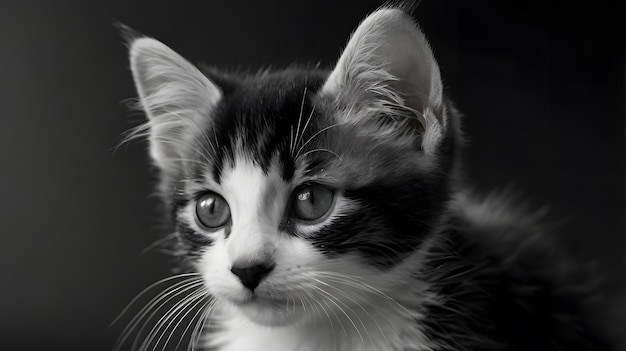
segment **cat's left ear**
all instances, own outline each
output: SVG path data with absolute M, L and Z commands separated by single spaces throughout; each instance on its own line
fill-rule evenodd
M 186 148 L 194 132 L 210 123 L 210 115 L 222 96 L 221 90 L 203 73 L 195 66 L 164 44 L 154 39 L 146 37 L 141 37 L 130 41 L 130 64 L 141 105 L 149 119 L 147 126 L 149 130 L 150 152 L 154 162 L 164 173 L 176 171 L 178 162 L 185 157 Z
M 425 37 L 410 16 L 398 9 L 386 8 L 377 11 L 367 17 L 354 32 L 336 66 L 323 86 L 321 94 L 332 98 L 339 110 L 338 118 L 344 123 L 376 125 L 381 135 L 411 136 L 412 142 L 416 143 L 428 154 L 434 152 L 440 140 L 445 126 L 441 78 L 439 68 Z

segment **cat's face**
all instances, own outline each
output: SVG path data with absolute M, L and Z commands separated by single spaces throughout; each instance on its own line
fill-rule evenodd
M 450 150 L 439 72 L 427 42 L 411 20 L 398 10 L 381 10 L 368 17 L 356 31 L 333 72 L 294 69 L 235 78 L 214 72 L 201 72 L 161 43 L 144 37 L 131 42 L 131 64 L 142 104 L 149 117 L 148 125 L 153 158 L 162 175 L 161 190 L 172 211 L 183 253 L 203 277 L 207 289 L 216 300 L 228 304 L 254 322 L 265 325 L 283 325 L 333 311 L 384 297 L 388 289 L 415 272 L 421 250 L 439 219 L 447 199 Z

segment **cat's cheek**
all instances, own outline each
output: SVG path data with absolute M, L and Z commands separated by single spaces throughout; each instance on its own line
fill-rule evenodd
M 231 299 L 244 298 L 243 294 L 237 294 L 237 292 L 241 292 L 240 283 L 232 273 L 226 269 L 229 265 L 225 246 L 223 240 L 216 240 L 212 245 L 206 248 L 196 266 L 197 271 L 202 275 L 205 285 L 211 295 L 217 298 L 224 299 Z
M 289 237 L 285 234 L 286 238 L 279 242 L 276 256 L 277 262 L 281 264 L 277 268 L 276 273 L 280 272 L 293 273 L 297 274 L 301 270 L 315 265 L 325 260 L 324 256 L 317 250 L 309 240 L 296 237 Z M 284 284 L 288 286 L 286 282 Z

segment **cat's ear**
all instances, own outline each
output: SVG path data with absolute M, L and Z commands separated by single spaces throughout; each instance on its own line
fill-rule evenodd
M 444 125 L 442 87 L 439 68 L 425 37 L 410 16 L 398 9 L 381 9 L 368 16 L 354 32 L 336 66 L 322 88 L 322 94 L 332 97 L 340 111 L 339 116 L 340 122 L 362 124 L 372 122 L 379 127 L 378 131 L 386 135 L 391 133 L 404 136 L 411 136 L 426 153 L 433 153 L 441 137 Z
M 130 41 L 129 45 L 131 70 L 138 93 L 141 106 L 148 116 L 148 121 L 146 125 L 149 130 L 150 150 L 151 155 L 156 164 L 165 172 L 175 169 L 175 163 L 184 156 L 185 146 L 193 135 L 193 131 L 207 126 L 211 112 L 222 96 L 221 90 L 204 74 L 195 66 L 161 42 L 151 38 L 141 37 Z

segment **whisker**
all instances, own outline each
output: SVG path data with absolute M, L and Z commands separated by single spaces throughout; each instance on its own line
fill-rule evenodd
M 330 129 L 341 125 L 339 124 L 334 124 L 323 128 L 317 132 L 306 141 L 299 149 L 294 158 L 294 159 L 298 159 L 299 156 L 301 151 L 313 140 L 320 134 Z
M 157 240 L 145 248 L 140 251 L 141 255 L 145 254 L 150 251 L 168 241 L 171 240 L 175 239 L 178 234 L 175 232 L 167 235 Z
M 180 324 L 184 321 L 188 314 L 192 312 L 195 308 L 195 307 L 199 305 L 203 302 L 205 302 L 204 297 L 206 297 L 206 289 L 202 289 L 197 295 L 196 302 L 191 306 L 189 308 L 183 315 L 179 317 L 180 313 L 185 310 L 183 310 L 173 317 L 172 320 L 165 329 L 164 331 L 168 330 L 170 325 L 174 320 L 178 319 L 178 322 L 174 326 L 171 331 L 163 346 L 162 350 L 165 351 L 165 349 L 172 337 L 174 333 L 178 328 Z M 190 322 L 185 330 L 185 332 L 187 331 L 189 326 L 195 319 L 204 309 L 200 308 L 196 312 L 192 317 Z M 159 342 L 161 338 L 164 334 L 157 341 L 156 346 Z M 181 341 L 184 334 L 184 332 L 181 336 Z
M 289 145 L 290 155 L 292 155 L 292 151 L 294 147 L 293 146 L 294 142 L 293 133 L 293 126 L 290 126 L 290 141 Z
M 216 302 L 215 300 L 211 300 L 208 305 L 204 308 L 200 310 L 202 314 L 193 327 L 192 332 L 187 350 L 193 351 L 198 343 L 199 343 L 199 339 L 203 328 L 207 318 L 214 308 L 215 308 Z M 187 333 L 188 330 L 191 325 L 191 323 L 184 329 L 183 336 Z M 180 345 L 182 338 L 177 344 L 175 350 L 177 350 Z
M 335 301 L 336 298 L 331 294 L 327 292 L 323 289 L 317 286 L 313 285 L 311 286 L 316 290 L 321 292 L 327 300 L 334 304 L 339 310 L 348 320 L 351 324 L 359 336 L 360 339 L 363 344 L 364 340 L 362 335 L 359 329 L 356 324 L 353 320 L 343 308 L 338 304 Z
M 327 310 L 321 303 L 324 302 L 329 309 L 335 319 L 339 322 L 341 329 L 342 329 L 345 336 L 348 336 L 348 333 L 342 321 L 337 315 L 335 312 L 335 310 L 328 305 L 326 299 L 322 299 L 320 302 L 315 296 L 313 296 L 311 292 L 307 292 L 307 294 L 311 297 L 312 301 L 316 302 L 322 309 L 326 314 L 331 322 L 331 326 L 332 324 L 332 320 L 331 320 Z
M 326 149 L 319 148 L 317 149 L 310 150 L 303 154 L 302 157 L 306 157 L 309 154 L 315 152 L 327 152 L 332 154 L 339 159 L 340 163 L 342 160 L 342 158 L 336 153 L 330 150 Z
M 319 305 L 321 310 L 323 311 L 326 316 L 328 320 L 330 325 L 333 338 L 333 343 L 335 351 L 337 346 L 336 340 L 335 329 L 334 324 L 330 315 L 326 309 L 322 306 L 320 302 L 315 299 L 308 291 L 306 297 L 305 295 L 305 300 L 308 302 L 312 309 L 315 309 L 319 314 L 319 309 L 312 304 L 311 300 Z M 333 310 L 331 308 L 331 311 L 335 317 L 335 319 L 339 320 Z M 341 326 L 345 334 L 347 335 L 347 332 L 343 326 L 340 321 Z
M 177 283 L 150 300 L 150 302 L 140 310 L 138 314 L 133 318 L 125 329 L 121 337 L 114 350 L 118 350 L 121 346 L 140 323 L 144 320 L 144 326 L 139 329 L 133 345 L 135 345 L 143 331 L 146 323 L 152 319 L 160 309 L 160 307 L 182 294 L 203 284 L 197 278 L 193 279 L 188 279 L 182 282 Z
M 314 272 L 316 275 L 325 276 L 329 279 L 336 279 L 340 282 L 343 282 L 348 285 L 373 293 L 382 297 L 393 303 L 396 306 L 402 309 L 407 315 L 412 313 L 403 305 L 387 294 L 372 286 L 358 279 L 361 277 L 351 277 L 351 276 L 335 272 L 321 271 Z
M 303 113 L 304 103 L 305 103 L 306 95 L 308 87 L 305 86 L 301 103 L 301 105 L 298 119 L 298 123 L 296 129 L 295 141 L 297 142 L 298 138 L 301 121 Z M 293 151 L 295 150 L 290 150 L 290 154 L 293 154 Z M 294 144 L 294 148 L 296 146 L 295 142 Z
M 146 323 L 154 318 L 158 311 L 168 303 L 178 296 L 182 295 L 186 293 L 193 294 L 194 290 L 203 286 L 202 282 L 194 282 L 188 284 L 184 286 L 180 286 L 175 290 L 180 290 L 175 293 L 172 291 L 167 294 L 171 295 L 169 297 L 165 294 L 152 303 L 146 310 L 140 320 L 145 318 Z M 147 318 L 145 317 L 150 310 L 153 310 Z M 183 300 L 189 298 L 188 294 Z M 142 328 L 138 334 L 141 334 Z M 154 309 L 157 305 L 160 306 Z M 176 302 L 177 304 L 181 302 Z
M 152 289 L 159 285 L 175 279 L 186 277 L 191 277 L 193 276 L 200 277 L 200 274 L 196 273 L 182 273 L 162 279 L 152 284 L 143 290 L 129 303 L 126 306 L 115 319 L 111 322 L 107 328 L 109 328 L 113 325 L 118 322 L 121 317 L 127 312 L 132 305 L 146 293 Z
M 315 105 L 312 109 L 300 135 L 299 141 L 298 139 L 296 142 L 296 148 L 298 144 L 300 144 L 304 136 L 304 134 L 308 126 L 315 111 Z
M 313 277 L 310 277 L 314 280 L 323 285 L 333 289 L 339 293 L 339 294 L 347 299 L 367 314 L 367 315 L 374 323 L 377 327 L 381 334 L 386 340 L 386 335 L 377 321 L 365 307 L 348 294 L 342 290 L 337 287 L 322 281 Z M 364 323 L 359 319 L 364 329 L 364 330 L 368 330 Z M 374 305 L 370 306 L 379 312 L 379 309 Z M 371 342 L 373 343 L 371 336 L 368 331 L 368 336 Z M 387 322 L 393 327 L 393 326 L 387 318 Z M 380 313 L 381 316 L 384 316 L 384 313 Z M 344 304 L 346 307 L 348 306 Z
M 165 325 L 170 319 L 171 321 L 167 325 L 164 331 L 166 331 L 180 313 L 181 311 L 185 311 L 185 309 L 197 299 L 202 297 L 202 295 L 196 292 L 191 295 L 186 297 L 182 300 L 176 303 L 173 307 L 169 308 L 167 312 L 161 317 L 159 319 L 151 329 L 144 340 L 139 349 L 140 351 L 147 350 L 150 345 L 156 337 L 158 333 Z M 162 338 L 164 334 L 161 334 L 154 345 L 154 349 L 156 349 Z

